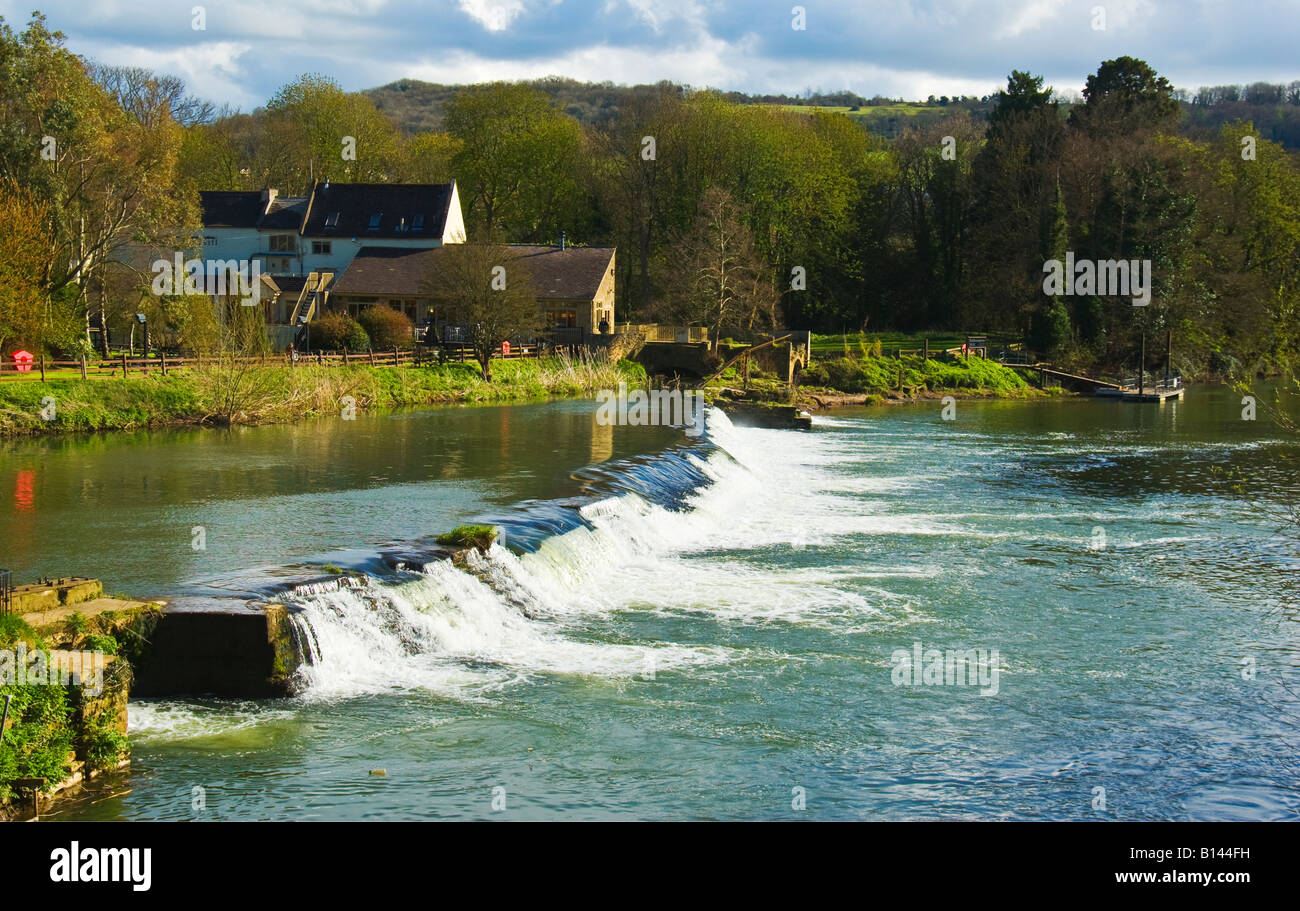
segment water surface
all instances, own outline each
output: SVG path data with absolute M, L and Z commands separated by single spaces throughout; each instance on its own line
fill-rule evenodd
M 1184 401 L 1158 406 L 1087 400 L 958 403 L 956 422 L 941 421 L 939 403 L 834 413 L 807 433 L 735 428 L 715 412 L 703 445 L 665 428 L 597 428 L 587 403 L 410 412 L 280 428 L 7 444 L 0 486 L 16 493 L 0 512 L 6 559 L 23 572 L 95 571 L 113 588 L 166 593 L 327 555 L 361 565 L 383 542 L 414 539 L 475 518 L 502 523 L 508 540 L 467 572 L 444 565 L 297 598 L 318 655 L 294 700 L 132 702 L 133 768 L 107 791 L 55 810 L 63 818 L 126 819 L 652 818 L 675 819 L 1293 819 L 1297 817 L 1297 540 L 1279 531 L 1286 506 L 1300 501 L 1299 446 L 1266 420 L 1241 421 L 1239 398 L 1223 390 L 1191 390 Z M 892 655 L 922 649 L 997 649 L 997 688 L 895 685 Z M 190 550 L 190 526 L 208 527 L 208 551 Z

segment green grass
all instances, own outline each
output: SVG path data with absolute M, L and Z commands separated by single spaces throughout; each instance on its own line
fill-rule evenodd
M 644 383 L 647 374 L 641 366 L 626 360 L 613 364 L 599 359 L 560 356 L 493 361 L 493 383 L 484 382 L 475 363 L 393 367 L 300 365 L 253 367 L 240 371 L 209 368 L 175 371 L 164 377 L 158 375 L 109 378 L 10 382 L 0 383 L 0 436 L 147 428 L 179 424 L 288 422 L 303 417 L 340 413 L 350 395 L 358 410 L 434 404 L 504 402 L 587 395 L 624 381 L 633 385 Z M 54 401 L 52 421 L 42 416 L 49 397 Z
M 488 550 L 496 539 L 499 533 L 495 527 L 486 525 L 461 525 L 449 532 L 437 536 L 436 540 L 439 544 L 458 547 L 476 547 L 483 551 Z
M 931 359 L 925 360 L 918 356 L 906 356 L 902 359 L 869 357 L 863 358 L 841 358 L 813 363 L 804 373 L 803 384 L 850 393 L 884 393 L 893 390 L 960 391 L 1012 396 L 1028 395 L 1032 387 L 1014 371 L 994 361 L 976 357 L 952 361 Z

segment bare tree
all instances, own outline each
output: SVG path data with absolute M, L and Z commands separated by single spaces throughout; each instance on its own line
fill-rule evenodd
M 484 381 L 491 382 L 491 360 L 498 346 L 512 337 L 536 332 L 542 327 L 537 295 L 529 270 L 506 244 L 450 244 L 439 250 L 432 270 L 425 278 L 424 287 L 429 296 L 445 304 L 451 321 L 464 327 Z
M 704 194 L 694 223 L 670 248 L 662 265 L 667 315 L 686 322 L 701 322 L 710 327 L 711 346 L 715 348 L 723 325 L 745 324 L 748 329 L 766 322 L 770 328 L 776 321 L 776 295 L 770 272 L 756 252 L 751 232 L 742 219 L 743 212 L 726 190 L 714 186 Z

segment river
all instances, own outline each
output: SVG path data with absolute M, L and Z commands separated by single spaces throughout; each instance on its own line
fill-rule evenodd
M 318 651 L 292 700 L 132 700 L 133 768 L 46 815 L 64 819 L 932 819 L 1295 819 L 1298 814 L 1300 541 L 1285 530 L 1284 510 L 1300 501 L 1300 445 L 1266 419 L 1242 421 L 1240 398 L 1223 389 L 1192 388 L 1183 401 L 1156 406 L 1083 399 L 959 402 L 949 422 L 937 402 L 818 415 L 811 432 L 737 428 L 715 411 L 703 443 L 668 428 L 596 427 L 593 404 L 576 402 L 398 412 L 277 427 L 109 435 L 0 443 L 0 560 L 24 580 L 38 574 L 96 574 L 110 591 L 160 597 L 215 589 L 238 591 L 305 561 L 370 570 L 366 585 L 297 596 L 298 620 Z M 476 519 L 500 524 L 507 540 L 468 572 L 442 564 L 421 575 L 380 573 L 375 552 Z M 977 654 L 978 680 L 904 673 L 903 655 Z

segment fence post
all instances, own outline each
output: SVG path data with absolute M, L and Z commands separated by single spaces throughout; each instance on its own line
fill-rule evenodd
M 45 356 L 43 351 L 40 358 L 40 365 L 41 381 L 45 383 Z
M 83 352 L 80 358 L 80 363 L 81 377 L 83 380 L 87 379 L 87 359 L 85 353 Z
M 344 366 L 348 366 L 348 349 L 345 347 L 342 352 L 342 361 Z
M 167 374 L 167 361 L 165 351 L 160 352 L 161 364 L 161 373 L 164 378 Z
M 371 367 L 375 367 L 374 352 L 372 348 L 368 348 L 369 363 Z
M 398 347 L 395 345 L 393 349 L 393 363 L 394 367 L 399 366 L 399 362 Z
M 124 380 L 127 376 L 127 356 L 124 351 L 121 356 L 121 363 L 123 375 Z

